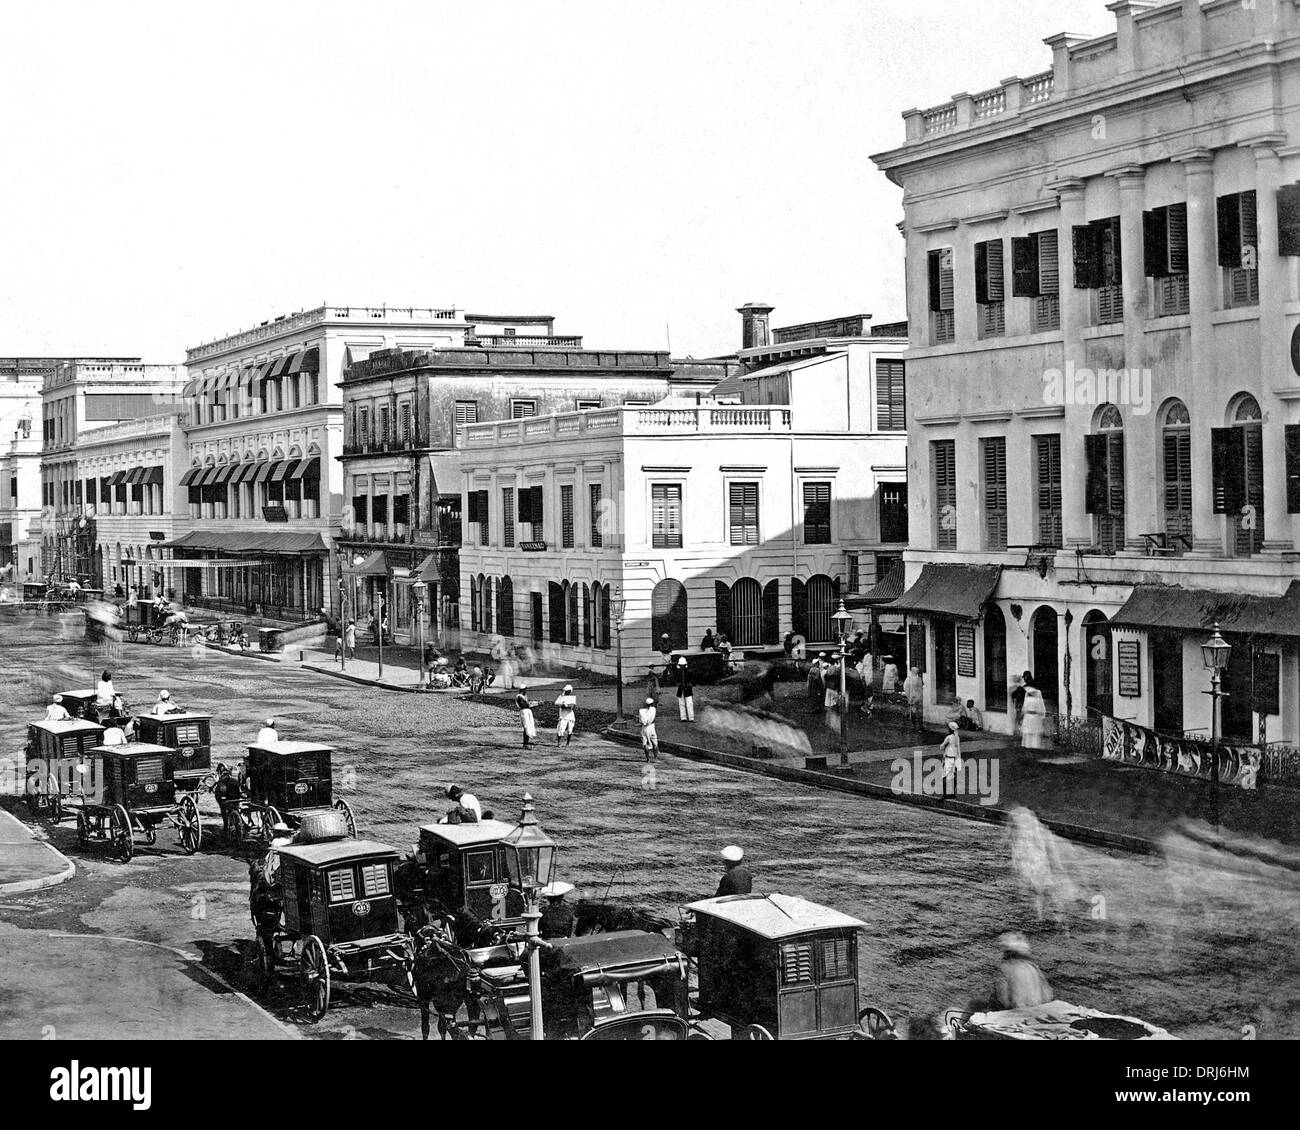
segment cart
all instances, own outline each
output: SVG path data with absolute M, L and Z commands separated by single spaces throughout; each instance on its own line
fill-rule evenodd
M 859 1009 L 858 968 L 858 932 L 866 924 L 847 915 L 795 896 L 751 894 L 708 899 L 685 906 L 679 945 L 696 963 L 698 984 L 691 1021 L 718 1020 L 730 1027 L 732 1039 L 755 1040 L 790 1039 L 889 1038 L 894 1028 L 887 1015 L 874 1007 Z
M 414 943 L 400 928 L 393 881 L 398 851 L 373 841 L 346 838 L 327 842 L 292 844 L 273 849 L 279 855 L 279 916 L 268 915 L 266 891 L 259 892 L 255 882 L 251 900 L 261 969 L 268 980 L 275 975 L 297 975 L 301 981 L 307 1014 L 315 1022 L 327 1011 L 335 981 L 361 982 L 393 977 L 409 991 L 413 991 Z
M 83 719 L 107 727 L 125 728 L 132 718 L 130 711 L 124 705 L 120 712 L 111 705 L 102 705 L 97 703 L 97 693 L 93 689 L 60 690 L 63 706 L 74 719 Z
M 338 814 L 346 824 L 347 834 L 356 838 L 356 824 L 351 808 L 345 800 L 333 797 L 332 766 L 332 747 L 297 740 L 249 745 L 246 760 L 248 800 L 240 807 L 252 823 L 267 829 L 280 820 L 296 830 L 308 818 L 325 814 Z
M 136 738 L 140 741 L 169 748 L 176 790 L 184 792 L 194 792 L 200 789 L 210 789 L 216 780 L 211 770 L 211 714 L 183 711 L 161 715 L 143 715 L 136 720 Z
M 109 843 L 112 856 L 126 863 L 134 856 L 136 832 L 142 835 L 149 846 L 156 842 L 158 826 L 165 822 L 176 828 L 180 847 L 188 856 L 200 850 L 203 830 L 195 795 L 186 792 L 178 800 L 169 757 L 173 752 L 165 747 L 138 742 L 92 748 L 77 769 L 80 780 L 70 804 L 76 811 L 78 841 L 84 850 L 92 840 Z
M 81 719 L 29 722 L 25 753 L 26 770 L 25 801 L 33 815 L 46 816 L 56 823 L 62 819 L 65 799 L 73 786 L 77 765 L 102 742 L 104 726 Z
M 946 1019 L 956 1039 L 994 1040 L 1176 1040 L 1166 1030 L 1134 1017 L 1115 1015 L 1057 1000 L 1031 1008 L 976 1013 L 968 1017 L 950 1016 Z

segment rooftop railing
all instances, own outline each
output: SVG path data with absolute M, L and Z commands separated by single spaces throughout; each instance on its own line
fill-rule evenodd
M 460 429 L 458 446 L 462 448 L 492 448 L 519 443 L 548 443 L 558 438 L 577 438 L 583 435 L 612 433 L 624 435 L 774 433 L 788 433 L 791 429 L 791 410 L 786 407 L 763 407 L 702 405 L 697 407 L 621 407 L 464 426 Z

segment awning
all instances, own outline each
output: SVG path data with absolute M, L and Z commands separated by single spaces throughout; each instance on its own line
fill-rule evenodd
M 152 466 L 145 469 L 145 476 L 141 481 L 146 485 L 162 485 L 164 481 L 164 469 L 161 465 Z
M 371 553 L 358 565 L 346 568 L 344 572 L 351 576 L 387 577 L 388 573 L 388 568 L 384 551 L 378 550 Z
M 192 485 L 197 485 L 196 479 L 203 473 L 203 467 L 193 467 L 184 474 L 179 485 L 188 487 Z
M 126 485 L 133 486 L 141 484 L 143 482 L 146 472 L 145 467 L 136 467 L 127 472 L 127 476 L 124 481 Z
M 240 569 L 270 563 L 257 558 L 194 558 L 178 559 L 173 558 L 165 560 L 167 567 L 173 569 Z
M 299 479 L 318 480 L 320 476 L 320 457 L 310 457 L 300 461 L 289 477 L 293 479 Z
M 215 482 L 216 476 L 220 469 L 219 467 L 214 465 L 205 467 L 203 476 L 195 481 L 194 485 L 203 486 L 210 486 Z
M 266 481 L 271 475 L 279 463 L 272 460 L 264 463 L 259 464 L 258 469 L 253 481 L 259 483 Z
M 290 459 L 277 462 L 271 475 L 271 482 L 280 482 L 286 478 L 300 460 L 294 459 Z
M 200 378 L 192 378 L 185 383 L 182 392 L 182 396 L 186 399 L 193 397 L 197 391 L 200 382 Z
M 277 377 L 285 373 L 289 364 L 295 354 L 288 354 L 277 359 L 273 362 L 268 374 L 271 377 Z
M 252 479 L 260 465 L 254 461 L 247 461 L 240 465 L 238 472 L 232 479 L 232 483 L 238 483 L 248 481 Z
M 217 475 L 212 481 L 216 485 L 224 484 L 229 482 L 234 472 L 239 468 L 240 464 L 228 463 L 218 467 Z
M 847 609 L 878 606 L 888 604 L 898 599 L 904 592 L 904 568 L 902 562 L 895 562 L 882 580 L 863 593 L 845 595 L 844 602 Z
M 160 543 L 163 548 L 213 550 L 226 552 L 296 554 L 327 553 L 327 549 L 319 533 L 314 531 L 285 531 L 263 530 L 239 531 L 213 530 L 194 530 L 173 541 Z
M 109 481 L 110 487 L 115 487 L 124 484 L 128 473 L 127 471 L 118 471 L 113 474 Z
M 1208 632 L 1216 622 L 1223 631 L 1276 636 L 1300 636 L 1300 582 L 1293 581 L 1285 594 L 1279 596 L 1233 593 L 1215 590 L 1191 589 L 1169 585 L 1136 585 L 1124 606 L 1111 618 L 1110 625 L 1120 627 L 1163 628 L 1189 632 Z
M 882 607 L 892 612 L 914 612 L 934 614 L 969 620 L 979 619 L 982 607 L 989 600 L 996 588 L 1000 577 L 1001 566 L 937 564 L 925 564 L 918 580 L 896 600 Z
M 441 577 L 439 566 L 439 555 L 430 553 L 424 560 L 413 575 L 416 580 L 431 584 L 440 582 Z
M 312 347 L 303 351 L 300 366 L 300 371 L 319 372 L 319 347 Z

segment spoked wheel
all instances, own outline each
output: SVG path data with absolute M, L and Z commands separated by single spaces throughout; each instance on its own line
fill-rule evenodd
M 858 1017 L 859 1028 L 872 1040 L 886 1039 L 894 1039 L 895 1029 L 892 1021 L 884 1011 L 874 1006 L 868 1006 L 860 1011 Z
M 191 855 L 198 851 L 202 841 L 202 826 L 197 803 L 193 795 L 187 795 L 181 801 L 178 810 L 178 828 L 181 846 L 186 855 Z
M 110 832 L 111 848 L 114 856 L 124 863 L 129 862 L 134 854 L 133 834 L 130 817 L 122 805 L 115 805 L 110 814 Z
M 85 849 L 89 846 L 90 835 L 88 822 L 83 812 L 77 812 L 76 819 L 76 827 L 78 842 L 81 849 Z
M 300 962 L 308 1015 L 313 1022 L 319 1020 L 327 1011 L 330 999 L 331 985 L 327 955 L 323 944 L 317 936 L 311 934 L 306 940 Z
M 349 834 L 352 838 L 356 838 L 357 833 L 355 821 L 351 808 L 345 800 L 337 799 L 333 803 L 333 807 L 341 812 L 345 820 Z
M 744 1028 L 736 1038 L 740 1040 L 757 1041 L 772 1041 L 774 1038 L 767 1028 L 757 1024 L 751 1024 Z

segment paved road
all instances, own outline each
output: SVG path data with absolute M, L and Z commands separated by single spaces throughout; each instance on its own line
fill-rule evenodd
M 570 748 L 523 751 L 513 713 L 491 704 L 381 692 L 246 658 L 126 644 L 114 666 L 116 685 L 134 703 L 145 703 L 166 685 L 178 701 L 214 713 L 214 757 L 238 757 L 264 717 L 275 716 L 285 736 L 324 740 L 336 747 L 335 772 L 356 812 L 362 833 L 406 848 L 419 825 L 442 813 L 442 785 L 457 780 L 500 815 L 514 816 L 524 790 L 533 792 L 543 827 L 560 843 L 560 870 L 588 896 L 611 891 L 664 911 L 714 890 L 718 847 L 738 841 L 753 858 L 758 888 L 801 894 L 863 918 L 862 996 L 896 1016 L 915 1017 L 962 1005 L 987 989 L 994 937 L 1006 928 L 1025 929 L 1061 998 L 1144 1017 L 1186 1037 L 1234 1038 L 1249 1024 L 1263 1036 L 1300 1038 L 1300 962 L 1293 934 L 1300 925 L 1300 895 L 1265 872 L 1245 877 L 1205 864 L 1173 866 L 1161 860 L 1056 844 L 1056 896 L 1042 922 L 1002 829 L 838 793 L 802 789 L 748 774 L 665 756 L 649 778 L 638 751 L 581 734 Z M 167 832 L 125 867 L 78 849 L 70 821 L 51 840 L 79 864 L 76 880 L 37 895 L 0 902 L 0 920 L 28 931 L 90 932 L 157 942 L 195 953 L 235 986 L 252 990 L 245 865 L 217 844 L 195 858 L 180 856 Z M 0 725 L 0 750 L 20 750 L 23 724 L 58 685 L 89 685 L 106 660 L 87 643 L 0 631 L 0 673 L 15 703 Z M 326 1020 L 306 1031 L 319 1038 L 410 1036 L 419 1030 L 414 1007 L 383 987 L 340 990 Z M 294 993 L 289 988 L 257 997 L 276 1017 L 294 1023 Z

